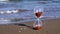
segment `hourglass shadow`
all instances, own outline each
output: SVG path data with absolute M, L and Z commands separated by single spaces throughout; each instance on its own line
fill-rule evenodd
M 34 26 L 30 26 L 26 24 L 14 24 L 20 26 L 25 26 L 31 29 L 36 30 L 36 29 L 32 27 Z

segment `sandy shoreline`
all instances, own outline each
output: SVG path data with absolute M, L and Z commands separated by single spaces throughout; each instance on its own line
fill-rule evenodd
M 39 31 L 32 29 L 33 22 L 28 22 L 30 23 L 26 22 L 28 23 L 22 23 L 19 25 L 15 24 L 17 25 L 0 25 L 0 34 L 60 34 L 60 19 L 53 19 L 51 20 L 43 20 L 42 22 L 44 23 L 43 28 L 43 29 Z

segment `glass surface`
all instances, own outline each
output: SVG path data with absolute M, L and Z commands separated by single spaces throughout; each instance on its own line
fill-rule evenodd
M 42 7 L 38 7 L 38 6 L 34 8 L 34 12 L 36 17 L 38 18 L 42 15 L 43 9 Z
M 41 22 L 40 17 L 43 13 L 43 8 L 39 7 L 35 7 L 34 9 L 34 13 L 37 19 L 36 20 L 34 23 L 34 26 L 33 27 L 37 30 L 43 29 L 42 28 L 42 20 Z

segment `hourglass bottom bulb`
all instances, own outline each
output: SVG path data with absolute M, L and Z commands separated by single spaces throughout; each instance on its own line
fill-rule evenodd
M 37 26 L 33 28 L 36 30 L 41 30 L 42 28 L 42 26 Z

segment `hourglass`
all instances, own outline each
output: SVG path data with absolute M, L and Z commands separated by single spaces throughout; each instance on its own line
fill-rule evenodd
M 34 7 L 34 12 L 36 19 L 37 17 L 36 21 L 35 21 L 33 26 L 35 30 L 41 30 L 42 28 L 42 20 L 41 22 L 40 17 L 42 14 L 43 10 L 41 9 L 44 9 L 40 7 L 36 7 L 35 9 Z

